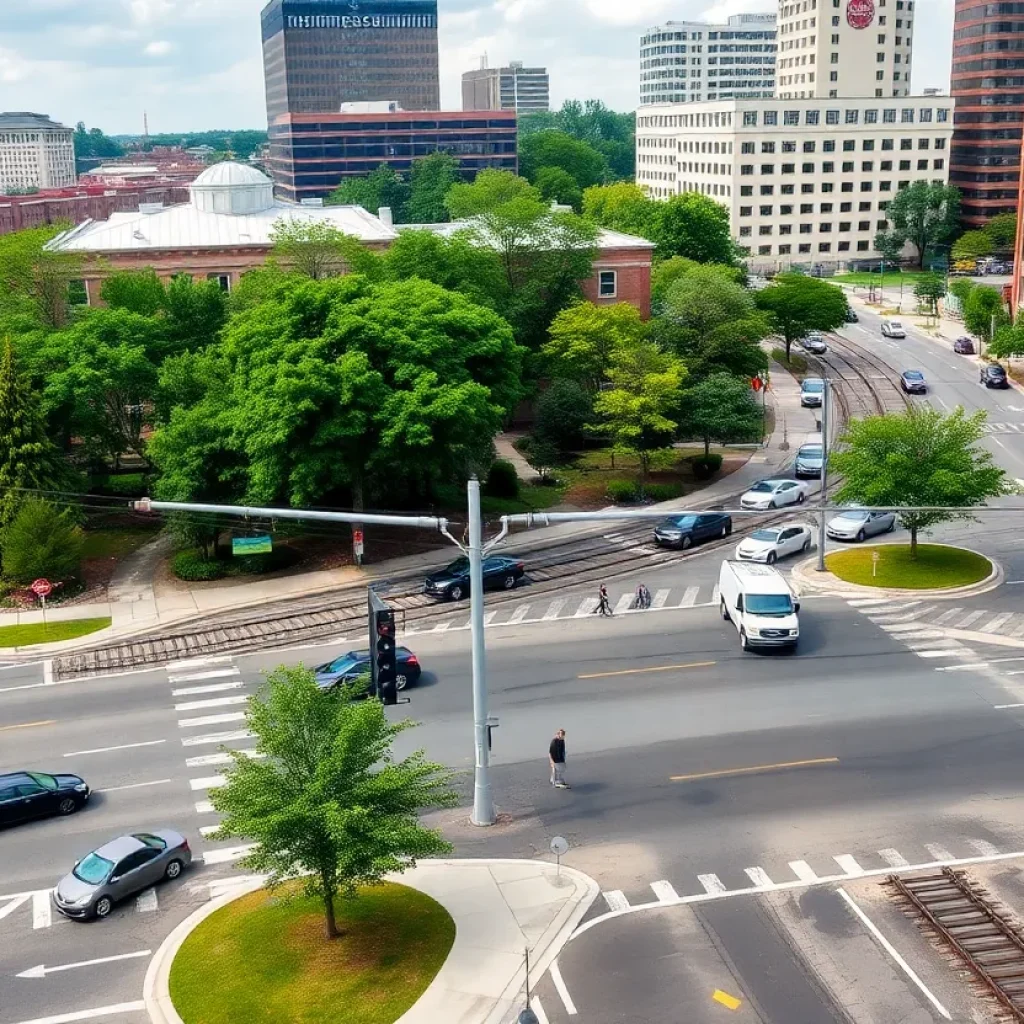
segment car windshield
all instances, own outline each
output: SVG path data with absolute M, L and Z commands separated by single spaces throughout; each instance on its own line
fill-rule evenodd
M 839 519 L 857 522 L 865 521 L 868 517 L 868 513 L 862 511 L 852 510 L 841 513 L 838 517 Z
M 823 448 L 819 445 L 806 445 L 800 449 L 799 454 L 800 457 L 809 458 L 821 458 L 823 454 Z
M 793 614 L 793 604 L 791 596 L 787 594 L 762 595 L 750 594 L 745 597 L 745 605 L 746 611 L 754 615 L 781 617 Z
M 37 784 L 54 793 L 59 787 L 57 781 L 53 776 L 43 773 L 29 772 L 28 774 Z
M 773 542 L 777 540 L 780 533 L 779 529 L 761 529 L 754 532 L 751 536 L 751 540 Z
M 770 493 L 774 491 L 777 485 L 773 482 L 766 481 L 762 481 L 750 488 L 750 493 Z
M 346 670 L 355 666 L 357 662 L 355 654 L 349 653 L 337 659 L 328 666 L 328 670 L 334 672 L 341 672 Z
M 95 853 L 91 853 L 76 866 L 73 872 L 74 876 L 80 880 L 89 884 L 96 885 L 102 884 L 112 871 L 114 866 L 113 862 L 101 857 Z
M 987 371 L 990 376 L 997 377 L 1001 377 L 1005 376 L 1005 371 L 1002 367 L 996 366 L 990 366 Z
M 824 384 L 822 380 L 816 379 L 808 379 L 803 382 L 802 389 L 809 392 L 820 392 L 824 390 Z
M 684 516 L 665 521 L 665 527 L 681 529 L 692 527 L 696 521 L 696 516 Z
M 892 321 L 889 326 L 893 329 L 902 329 L 902 324 L 898 321 Z
M 904 373 L 904 377 L 911 380 L 923 380 L 923 374 L 918 371 L 907 371 Z
M 468 571 L 469 567 L 468 558 L 458 558 L 447 566 L 444 571 L 453 574 L 459 574 Z

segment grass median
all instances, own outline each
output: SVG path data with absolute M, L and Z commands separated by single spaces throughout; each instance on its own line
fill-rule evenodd
M 50 622 L 46 624 L 40 623 L 0 627 L 0 648 L 7 648 L 59 642 L 78 638 L 110 627 L 112 621 L 110 617 L 95 618 Z
M 966 586 L 985 580 L 992 573 L 992 563 L 984 556 L 963 549 L 941 545 L 918 544 L 916 560 L 911 558 L 909 544 L 861 546 L 833 552 L 826 557 L 826 568 L 845 582 L 882 588 L 924 590 Z M 879 555 L 878 563 L 874 563 L 873 554 L 876 550 Z
M 455 939 L 455 925 L 449 914 L 428 895 L 401 885 L 387 884 L 362 890 L 358 899 L 338 905 L 337 920 L 342 936 L 334 941 L 325 938 L 322 902 L 299 895 L 297 886 L 285 887 L 279 897 L 263 889 L 232 902 L 206 919 L 186 940 L 173 961 L 169 994 L 184 1024 L 295 1024 L 392 1024 L 415 1003 L 442 966 Z

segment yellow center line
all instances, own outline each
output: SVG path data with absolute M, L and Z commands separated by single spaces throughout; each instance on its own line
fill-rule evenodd
M 633 669 L 578 675 L 577 678 L 583 680 L 638 674 L 651 673 L 709 667 L 718 664 L 714 661 L 693 663 Z
M 56 720 L 41 721 L 5 726 L 0 726 L 0 732 L 23 729 L 47 726 L 56 724 Z
M 675 776 L 670 776 L 670 781 L 689 781 L 719 777 L 748 774 L 777 770 L 832 764 L 839 764 L 839 758 L 833 757 L 779 763 L 715 771 L 703 773 Z

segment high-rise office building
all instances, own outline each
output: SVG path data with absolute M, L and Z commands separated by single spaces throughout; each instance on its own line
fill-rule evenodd
M 741 14 L 729 18 L 727 24 L 712 24 L 700 22 L 671 22 L 649 29 L 641 38 L 641 104 L 697 102 L 711 100 L 768 98 L 774 94 L 776 66 L 776 16 L 772 14 Z
M 45 115 L 27 112 L 0 113 L 0 193 L 63 188 L 74 185 L 76 181 L 75 155 L 72 129 L 53 121 Z
M 778 30 L 777 95 L 781 98 L 888 98 L 910 96 L 910 88 L 915 0 L 780 0 Z
M 464 111 L 483 110 L 515 110 L 518 114 L 550 110 L 550 83 L 547 68 L 527 67 L 521 62 L 511 62 L 510 66 L 498 68 L 482 68 L 464 73 L 462 77 L 462 107 Z
M 268 121 L 271 126 L 283 115 L 336 112 L 346 103 L 393 101 L 403 110 L 436 110 L 440 105 L 437 0 L 271 0 L 262 11 L 262 30 Z
M 955 0 L 951 92 L 955 102 L 950 182 L 961 190 L 963 220 L 973 226 L 981 226 L 991 215 L 1016 212 L 1021 164 L 1022 124 L 1024 117 L 1024 10 L 1018 3 Z

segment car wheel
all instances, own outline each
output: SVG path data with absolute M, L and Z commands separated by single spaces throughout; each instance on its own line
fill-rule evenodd
M 894 518 L 889 524 L 885 532 L 890 533 L 894 532 L 896 528 L 896 521 Z
M 59 814 L 64 816 L 69 815 L 77 809 L 76 801 L 71 797 L 66 797 L 60 800 L 58 807 Z
M 811 538 L 807 537 L 803 543 L 801 549 L 801 553 L 806 553 L 810 550 L 811 546 Z
M 463 587 L 459 585 L 455 585 L 449 589 L 447 593 L 450 600 L 457 601 L 461 600 L 464 595 Z
M 802 491 L 798 494 L 797 501 L 798 504 L 803 504 L 805 500 L 806 496 Z
M 855 539 L 859 543 L 863 543 L 866 538 L 866 532 L 862 529 L 858 531 Z
M 749 642 L 745 633 L 746 632 L 741 631 L 740 636 L 741 648 L 744 652 L 748 652 L 750 648 Z
M 683 537 L 680 543 L 680 549 L 685 550 L 690 548 L 693 544 L 693 540 L 691 536 L 688 535 Z
M 109 896 L 103 896 L 96 903 L 94 909 L 94 917 L 98 919 L 103 919 L 107 917 L 113 908 L 113 903 Z
M 733 527 L 730 521 L 724 528 L 723 537 L 727 537 L 731 535 Z
M 408 684 L 408 680 L 406 674 L 398 674 L 396 677 L 396 689 L 400 691 L 404 690 Z
M 510 575 L 504 578 L 503 583 L 504 589 L 509 590 L 513 589 L 516 585 L 516 580 L 515 576 Z
M 169 861 L 165 870 L 164 876 L 166 880 L 171 881 L 177 878 L 181 875 L 183 868 L 183 863 L 177 859 Z
M 720 599 L 720 611 L 723 621 L 731 621 L 729 613 L 724 599 Z
M 766 560 L 768 565 L 774 565 L 777 560 L 777 555 L 775 551 L 770 551 L 767 555 Z

